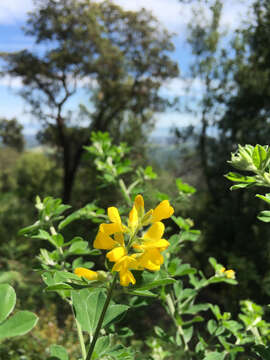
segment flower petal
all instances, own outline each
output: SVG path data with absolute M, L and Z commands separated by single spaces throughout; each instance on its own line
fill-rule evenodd
M 122 233 L 115 233 L 114 236 L 114 240 L 118 242 L 120 245 L 124 247 L 124 237 Z
M 106 256 L 111 262 L 115 262 L 119 261 L 122 257 L 126 255 L 127 252 L 125 248 L 121 246 L 117 247 L 116 247 L 106 254 Z
M 120 284 L 123 286 L 128 286 L 130 283 L 134 285 L 136 282 L 136 281 L 133 275 L 130 271 L 126 270 L 128 271 L 121 271 L 119 275 L 120 277 Z
M 116 223 L 120 225 L 121 225 L 121 219 L 117 208 L 115 207 L 110 207 L 107 209 L 108 215 L 108 216 L 110 220 L 112 223 Z
M 85 268 L 79 267 L 80 268 L 75 268 L 74 273 L 79 276 L 82 277 L 83 277 L 89 280 L 97 280 L 98 276 L 98 273 L 96 272 Z
M 145 268 L 149 270 L 155 271 L 160 270 L 160 265 L 163 264 L 164 259 L 163 258 L 163 257 L 157 249 L 153 249 L 145 251 L 138 259 L 137 257 L 137 259 L 139 266 Z
M 129 226 L 133 231 L 138 225 L 138 214 L 135 206 L 133 206 L 133 207 L 129 214 Z
M 123 231 L 121 225 L 117 224 L 118 223 L 114 223 L 108 224 L 104 223 L 99 226 L 99 230 L 107 234 L 107 235 L 111 235 L 116 233 L 121 232 Z
M 130 256 L 123 256 L 120 260 L 115 263 L 112 269 L 112 271 L 119 271 L 117 272 L 123 271 L 127 271 L 127 270 L 132 268 L 133 269 L 137 269 L 138 265 L 137 262 L 134 257 Z
M 155 241 L 159 240 L 162 236 L 164 232 L 165 227 L 163 223 L 159 222 L 157 222 L 153 224 L 143 236 L 143 239 L 148 240 Z
M 170 206 L 170 204 L 168 200 L 164 200 L 154 209 L 152 217 L 152 222 L 157 222 L 162 220 L 171 217 L 174 212 L 174 210 L 172 206 Z
M 136 209 L 139 216 L 140 217 L 142 217 L 144 214 L 144 200 L 142 196 L 142 194 L 141 196 L 140 194 L 136 196 L 134 201 L 134 205 Z
M 158 251 L 162 251 L 166 249 L 170 244 L 167 240 L 163 239 L 160 239 L 156 241 L 153 240 L 149 241 L 145 241 L 141 244 L 134 244 L 133 247 L 137 249 L 143 249 L 147 250 L 148 249 L 152 249 L 156 248 L 160 250 Z
M 93 246 L 94 248 L 98 249 L 102 249 L 106 250 L 111 249 L 116 245 L 117 245 L 117 242 L 113 240 L 110 236 L 105 233 L 101 231 L 99 231 L 94 241 Z

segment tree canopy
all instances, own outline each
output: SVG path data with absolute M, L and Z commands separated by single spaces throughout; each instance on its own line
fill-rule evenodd
M 24 31 L 26 35 L 32 36 L 36 39 L 37 51 L 24 50 L 14 53 L 0 54 L 6 65 L 4 71 L 12 76 L 21 78 L 23 85 L 21 95 L 30 105 L 32 114 L 40 121 L 49 136 L 45 137 L 58 146 L 62 155 L 64 174 L 63 193 L 64 201 L 68 201 L 83 149 L 89 140 L 91 130 L 110 130 L 116 123 L 118 128 L 129 119 L 128 113 L 143 123 L 149 119 L 149 112 L 162 111 L 169 105 L 168 100 L 161 97 L 159 90 L 162 82 L 178 75 L 177 64 L 168 56 L 174 49 L 170 35 L 149 12 L 143 9 L 137 12 L 127 11 L 109 1 L 98 2 L 85 0 L 81 1 L 71 0 L 44 0 L 36 2 L 36 9 L 31 13 Z M 73 98 L 78 95 L 85 100 L 75 110 L 71 112 Z

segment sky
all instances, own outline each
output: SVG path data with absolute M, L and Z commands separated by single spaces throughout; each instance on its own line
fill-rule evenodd
M 199 79 L 186 79 L 188 68 L 192 60 L 191 52 L 186 40 L 187 34 L 187 24 L 191 17 L 190 6 L 186 4 L 182 4 L 179 0 L 115 0 L 114 2 L 120 5 L 125 9 L 134 10 L 138 10 L 143 7 L 151 11 L 158 19 L 165 28 L 174 33 L 173 41 L 175 46 L 175 50 L 171 56 L 179 65 L 181 76 L 163 85 L 160 91 L 163 96 L 185 96 L 185 91 L 187 84 L 192 83 L 192 88 L 195 93 L 200 91 L 200 83 Z M 25 24 L 27 17 L 27 12 L 32 10 L 34 6 L 33 0 L 0 0 L 0 51 L 7 52 L 17 51 L 23 49 L 35 50 L 38 46 L 34 44 L 34 39 L 28 36 L 26 37 L 21 29 Z M 15 117 L 23 123 L 25 134 L 33 134 L 37 131 L 37 127 L 27 111 L 27 106 L 23 100 L 18 94 L 21 86 L 19 79 L 10 79 L 3 76 L 0 80 L 0 117 L 10 118 Z M 224 0 L 224 9 L 221 24 L 232 33 L 239 23 L 239 18 L 244 18 L 249 0 Z M 199 120 L 189 114 L 170 111 L 162 114 L 156 114 L 157 121 L 156 125 L 155 134 L 158 135 L 167 131 L 173 125 L 178 125 L 182 126 L 190 124 L 196 124 Z M 80 101 L 79 96 L 74 101 Z

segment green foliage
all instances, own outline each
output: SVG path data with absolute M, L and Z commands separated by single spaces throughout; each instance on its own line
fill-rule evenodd
M 23 127 L 15 118 L 10 120 L 5 119 L 1 118 L 0 121 L 0 138 L 1 142 L 0 143 L 4 145 L 5 146 L 13 148 L 19 152 L 23 151 L 24 145 L 24 138 L 22 132 Z
M 56 194 L 59 193 L 60 186 L 59 171 L 55 169 L 55 166 L 51 160 L 46 155 L 42 153 L 30 152 L 26 152 L 21 156 L 17 162 L 14 170 L 15 174 L 14 175 L 17 181 L 17 191 L 20 197 L 28 200 L 32 202 L 37 195 L 43 196 L 48 193 Z
M 8 318 L 9 314 L 13 311 L 16 303 L 16 294 L 14 290 L 10 285 L 6 284 L 0 284 L 0 305 L 1 309 L 0 320 L 0 340 L 3 340 L 7 338 L 23 335 L 31 331 L 38 321 L 38 317 L 34 313 L 27 311 L 19 311 L 14 314 Z
M 116 336 L 116 324 L 129 309 L 128 315 L 140 306 L 149 305 L 158 298 L 170 321 L 170 327 L 166 330 L 159 326 L 155 327 L 155 337 L 151 336 L 146 340 L 147 350 L 139 359 L 173 359 L 177 356 L 182 359 L 222 359 L 235 360 L 243 354 L 253 356 L 266 353 L 270 337 L 270 325 L 264 318 L 264 308 L 249 300 L 241 301 L 241 311 L 237 319 L 231 313 L 222 311 L 219 305 L 201 299 L 201 293 L 210 287 L 225 285 L 229 286 L 237 284 L 234 271 L 227 269 L 214 258 L 210 256 L 209 263 L 212 269 L 209 277 L 209 270 L 205 273 L 184 262 L 180 256 L 184 247 L 197 242 L 200 237 L 200 231 L 193 229 L 194 224 L 192 220 L 178 215 L 171 217 L 179 230 L 169 237 L 170 246 L 164 252 L 164 263 L 162 269 L 157 272 L 133 270 L 136 280 L 136 285 L 123 288 L 116 285 L 115 291 L 117 302 L 111 298 L 117 277 L 111 273 L 111 265 L 105 261 L 105 271 L 96 271 L 96 277 L 92 279 L 74 274 L 72 270 L 77 267 L 93 268 L 100 252 L 78 235 L 68 239 L 62 231 L 78 220 L 90 220 L 97 224 L 106 220 L 105 210 L 92 203 L 66 216 L 69 206 L 63 205 L 61 200 L 48 197 L 42 200 L 37 196 L 36 203 L 39 218 L 34 224 L 21 230 L 21 234 L 34 240 L 39 237 L 54 250 L 40 249 L 41 276 L 46 285 L 46 293 L 55 292 L 70 305 L 76 324 L 83 360 L 95 359 L 138 359 L 136 351 L 118 343 L 122 335 Z M 144 187 L 147 179 L 154 178 L 152 171 L 140 169 L 134 174 L 132 165 L 129 161 L 126 171 L 116 171 L 126 164 L 125 157 L 127 150 L 126 144 L 113 145 L 108 134 L 96 133 L 92 135 L 94 146 L 86 149 L 96 158 L 95 163 L 99 170 L 102 181 L 105 185 L 118 187 L 126 205 L 122 209 L 125 213 L 138 189 L 137 186 Z M 249 146 L 247 150 L 250 155 L 248 165 L 250 170 L 252 163 L 258 164 L 254 167 L 255 179 L 259 184 L 268 168 L 260 163 L 268 157 L 262 155 L 260 162 L 253 152 L 262 153 Z M 178 179 L 176 183 L 179 193 L 178 201 L 193 194 L 196 190 Z M 51 359 L 68 359 L 68 352 L 58 344 L 51 347 Z M 127 186 L 125 182 L 125 175 L 133 173 L 132 184 Z M 240 156 L 248 156 L 242 151 L 240 155 L 232 155 L 239 166 Z M 90 347 L 86 347 L 85 336 L 92 340 Z M 240 181 L 242 175 L 234 175 Z M 269 201 L 267 194 L 263 200 Z M 102 328 L 102 336 L 97 336 Z M 149 174 L 143 178 L 140 174 Z M 89 255 L 93 261 L 87 261 Z

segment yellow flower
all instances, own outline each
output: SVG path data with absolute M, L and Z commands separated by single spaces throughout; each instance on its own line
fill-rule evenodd
M 152 222 L 158 222 L 164 219 L 166 219 L 172 216 L 174 212 L 174 210 L 172 206 L 170 206 L 170 204 L 168 200 L 163 200 L 154 210 L 152 216 Z
M 163 236 L 164 230 L 165 229 L 164 224 L 160 222 L 157 222 L 153 224 L 143 236 L 141 240 L 143 241 L 139 244 L 134 244 L 133 247 L 137 249 L 141 249 L 144 250 L 157 248 L 161 251 L 165 250 L 169 245 L 169 241 L 160 238 Z
M 128 270 L 124 271 L 120 271 L 119 275 L 120 277 L 120 284 L 123 286 L 128 286 L 130 283 L 134 285 L 136 282 L 136 281 L 132 273 Z
M 149 250 L 146 250 L 142 255 L 137 258 L 138 266 L 139 264 L 139 269 L 144 268 L 152 271 L 156 271 L 160 270 L 160 266 L 162 265 L 164 261 L 163 257 L 158 249 L 153 248 Z
M 140 195 L 136 195 L 133 206 L 128 217 L 128 227 L 122 223 L 117 207 L 108 207 L 108 216 L 111 222 L 108 224 L 105 223 L 100 225 L 98 233 L 94 241 L 94 247 L 99 249 L 110 250 L 106 255 L 108 260 L 115 263 L 112 268 L 112 272 L 119 272 L 120 282 L 122 286 L 134 285 L 136 281 L 131 270 L 148 270 L 155 271 L 159 270 L 164 261 L 161 252 L 169 246 L 169 242 L 162 238 L 165 229 L 164 225 L 160 220 L 166 219 L 172 215 L 174 211 L 168 200 L 162 201 L 156 208 L 145 213 L 144 206 L 144 198 Z M 141 234 L 143 227 L 153 223 L 144 234 Z M 126 236 L 126 245 L 125 240 L 124 236 Z
M 220 272 L 226 276 L 227 278 L 231 279 L 235 279 L 235 271 L 230 269 L 228 270 L 227 271 L 224 267 L 220 269 Z
M 112 262 L 116 262 L 120 260 L 123 256 L 127 255 L 127 251 L 125 247 L 121 246 L 117 247 L 116 247 L 106 254 L 106 257 Z
M 138 263 L 134 257 L 135 256 L 124 256 L 118 260 L 115 264 L 112 269 L 112 271 L 115 271 L 119 272 L 120 280 L 120 284 L 123 286 L 127 286 L 131 283 L 134 285 L 136 281 L 133 275 L 129 270 L 132 269 L 138 269 Z
M 74 272 L 77 276 L 87 278 L 85 279 L 92 280 L 97 280 L 98 278 L 98 273 L 94 271 L 81 267 L 77 267 L 79 268 L 75 268 Z
M 111 249 L 119 244 L 123 246 L 124 242 L 123 234 L 121 234 L 125 231 L 125 227 L 122 224 L 120 216 L 118 211 L 116 207 L 111 207 L 109 208 L 108 209 L 108 216 L 112 223 L 108 224 L 104 223 L 99 226 L 99 231 L 95 239 L 93 244 L 94 248 L 106 250 L 110 250 Z M 114 235 L 114 240 L 110 235 L 115 234 Z
M 225 273 L 227 278 L 231 279 L 235 279 L 235 274 L 234 270 L 229 269 L 231 270 L 226 270 Z

